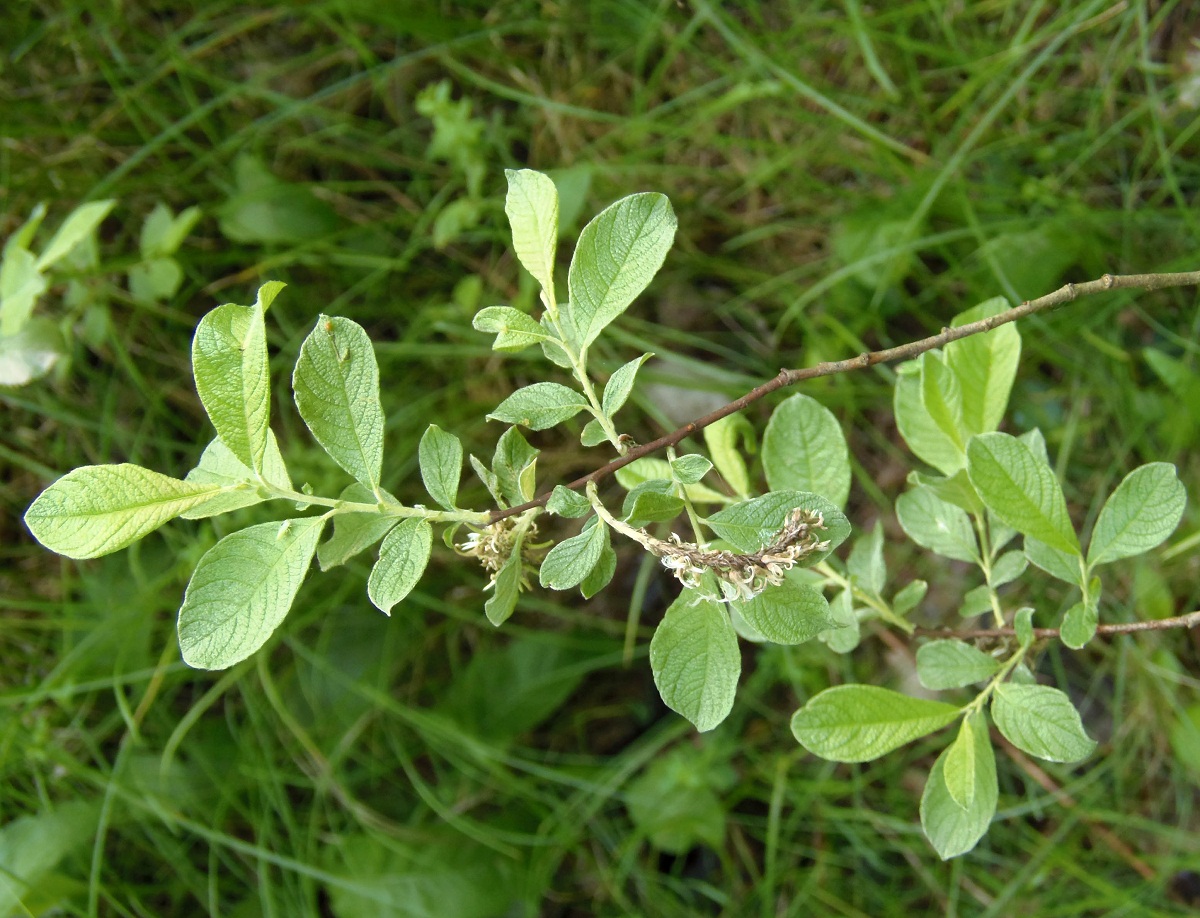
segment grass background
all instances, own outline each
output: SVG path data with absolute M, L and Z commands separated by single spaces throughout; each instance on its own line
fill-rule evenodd
M 923 336 L 988 296 L 1029 297 L 1103 273 L 1195 269 L 1200 159 L 1195 16 L 1186 3 L 923 3 L 515 2 L 97 3 L 18 1 L 7 12 L 0 74 L 2 235 L 44 199 L 54 221 L 88 197 L 120 200 L 102 229 L 103 270 L 87 278 L 96 332 L 50 380 L 0 394 L 0 913 L 139 916 L 450 915 L 1169 915 L 1190 913 L 1200 898 L 1197 736 L 1185 729 L 1200 686 L 1200 645 L 1188 634 L 1145 635 L 1042 656 L 1039 671 L 1073 691 L 1102 750 L 1084 766 L 1034 771 L 1000 754 L 1001 808 L 990 833 L 972 855 L 942 864 L 920 834 L 916 806 L 937 739 L 861 767 L 821 763 L 794 745 L 786 721 L 799 702 L 834 681 L 903 685 L 913 668 L 904 645 L 869 638 L 851 660 L 816 647 L 749 649 L 735 714 L 716 732 L 698 737 L 658 702 L 644 656 L 671 583 L 627 554 L 610 589 L 587 605 L 535 593 L 499 632 L 482 619 L 482 574 L 443 552 L 411 598 L 386 621 L 364 599 L 367 560 L 310 580 L 270 648 L 226 674 L 193 673 L 179 662 L 173 618 L 192 566 L 232 522 L 175 523 L 127 552 L 85 564 L 56 559 L 31 542 L 19 517 L 53 477 L 83 463 L 130 461 L 182 476 L 212 436 L 190 383 L 187 348 L 197 319 L 218 302 L 248 302 L 264 278 L 290 283 L 269 313 L 277 394 L 272 416 L 294 478 L 329 494 L 342 486 L 291 409 L 284 380 L 319 311 L 351 316 L 376 338 L 388 418 L 387 488 L 416 501 L 415 442 L 433 420 L 487 456 L 500 429 L 479 419 L 508 392 L 546 372 L 533 358 L 497 359 L 469 323 L 477 306 L 530 299 L 505 235 L 503 167 L 566 169 L 583 219 L 617 197 L 643 189 L 668 193 L 681 220 L 676 244 L 659 278 L 595 356 L 610 370 L 645 348 L 661 355 L 636 399 L 645 416 L 629 430 L 639 440 L 778 371 Z M 1043 429 L 1078 525 L 1087 527 L 1118 480 L 1141 461 L 1173 460 L 1196 502 L 1200 409 L 1149 370 L 1146 346 L 1194 366 L 1199 318 L 1194 290 L 1097 297 L 1022 325 L 1025 349 L 1007 430 Z M 922 623 L 954 623 L 965 574 L 904 544 L 890 508 L 912 466 L 891 421 L 889 369 L 808 385 L 844 421 L 857 471 L 848 514 L 863 529 L 883 518 L 894 580 L 929 579 Z M 1184 613 L 1198 607 L 1197 512 L 1191 508 L 1166 551 L 1113 568 L 1102 613 L 1110 621 Z M 206 212 L 180 253 L 187 280 L 169 305 L 137 305 L 119 273 L 135 258 L 139 223 L 158 201 Z M 601 462 L 559 434 L 544 435 L 540 476 L 547 486 Z M 1024 595 L 1051 624 L 1071 598 L 1033 574 Z M 281 183 L 249 217 L 245 185 L 265 169 Z M 629 621 L 639 629 L 631 666 L 623 659 Z M 63 314 L 53 295 L 40 314 Z

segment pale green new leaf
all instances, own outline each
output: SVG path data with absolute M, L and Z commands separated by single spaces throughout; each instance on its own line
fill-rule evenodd
M 1080 601 L 1071 606 L 1065 614 L 1060 631 L 1060 636 L 1064 644 L 1072 649 L 1080 649 L 1093 639 L 1097 630 L 1099 619 L 1098 606 L 1093 596 L 1088 602 Z
M 653 522 L 662 522 L 672 520 L 684 510 L 684 501 L 677 495 L 675 482 L 667 480 L 652 480 L 638 484 L 627 494 L 623 503 L 622 512 L 625 521 L 636 527 L 641 527 Z
M 894 389 L 894 413 L 898 429 L 912 453 L 947 476 L 952 476 L 958 471 L 965 467 L 965 457 L 961 448 L 938 425 L 930 415 L 922 399 L 921 361 L 903 365 L 898 372 Z
M 491 586 L 492 594 L 484 604 L 485 614 L 491 624 L 499 628 L 514 612 L 523 582 L 524 572 L 521 550 L 525 535 L 521 535 L 514 542 L 511 553 L 495 576 L 494 582 Z
M 399 518 L 372 512 L 338 513 L 333 518 L 333 535 L 317 547 L 317 559 L 321 570 L 325 571 L 345 563 L 350 559 L 378 542 L 399 523 Z M 357 481 L 346 487 L 338 497 L 342 501 L 357 503 L 375 503 L 377 499 L 374 494 Z M 387 492 L 383 492 L 384 496 L 391 499 Z
M 218 435 L 238 460 L 257 474 L 262 472 L 269 420 L 269 386 L 267 345 L 263 313 L 261 308 L 227 304 L 208 312 L 199 323 L 192 343 L 192 365 L 198 394 Z
M 693 590 L 685 590 L 668 609 L 651 642 L 650 661 L 655 683 L 664 702 L 673 710 L 685 717 L 701 732 L 707 732 L 721 723 L 731 710 L 741 669 L 741 658 L 736 635 L 722 604 L 698 598 Z
M 646 287 L 660 268 L 673 241 L 678 222 L 665 195 L 654 193 L 639 193 L 624 198 L 605 209 L 583 228 L 571 263 L 568 278 L 570 297 L 569 315 L 579 349 L 589 345 L 609 323 L 619 316 Z
M 705 427 L 703 433 L 706 447 L 718 472 L 735 492 L 743 499 L 750 497 L 750 480 L 746 464 L 738 448 L 739 438 L 743 441 L 747 450 L 754 452 L 754 429 L 742 414 L 733 414 Z
M 1015 613 L 1013 622 L 1014 632 L 1020 646 L 1026 648 L 1031 645 L 1035 637 L 1032 620 L 1034 609 L 1030 607 L 1022 607 Z
M 987 680 L 997 672 L 1000 666 L 999 661 L 971 645 L 959 640 L 947 639 L 933 641 L 923 645 L 917 651 L 917 674 L 922 686 L 933 691 L 957 688 Z
M 781 585 L 768 587 L 750 600 L 736 603 L 741 616 L 766 640 L 777 644 L 794 645 L 808 641 L 821 633 L 838 627 L 839 623 L 833 616 L 829 604 L 820 590 L 815 587 L 785 579 Z
M 605 532 L 605 544 L 598 562 L 580 584 L 581 595 L 586 599 L 590 599 L 608 585 L 615 573 L 617 564 L 616 554 L 610 546 L 607 527 L 602 527 Z
M 540 382 L 517 390 L 488 415 L 488 419 L 524 426 L 532 430 L 544 430 L 567 420 L 588 407 L 587 399 L 580 393 L 561 384 L 552 382 Z
M 592 419 L 586 423 L 581 433 L 581 444 L 586 447 L 593 447 L 607 441 L 607 435 L 598 419 Z
M 1028 754 L 1053 762 L 1068 763 L 1080 761 L 1090 755 L 1096 747 L 1096 742 L 1087 736 L 1078 713 L 1065 693 L 1049 686 L 1002 683 L 996 687 L 991 706 L 993 719 L 1003 735 L 1016 746 Z
M 900 495 L 896 502 L 897 517 L 906 534 L 920 545 L 946 557 L 978 564 L 979 558 L 975 532 L 967 513 L 959 507 L 941 499 L 927 486 L 919 486 Z
M 963 718 L 958 734 L 955 739 L 945 752 L 943 767 L 943 779 L 950 797 L 964 810 L 969 810 L 974 800 L 977 778 L 977 746 L 975 732 L 972 723 L 979 715 Z
M 697 454 L 685 454 L 669 461 L 672 471 L 673 479 L 683 485 L 692 485 L 698 483 L 713 467 L 712 462 L 705 457 Z
M 965 808 L 952 796 L 946 777 L 947 760 L 950 753 L 949 748 L 936 760 L 925 787 L 920 806 L 922 829 L 940 857 L 944 860 L 969 852 L 987 832 L 996 810 L 998 794 L 994 755 L 985 721 L 981 718 L 970 730 L 974 746 L 974 778 L 972 792 L 968 795 L 959 787 L 961 796 L 970 796 L 970 804 Z
M 36 539 L 46 548 L 74 559 L 94 558 L 116 551 L 143 537 L 184 512 L 205 502 L 222 491 L 222 486 L 183 481 L 131 464 L 83 466 L 60 478 L 41 493 L 25 513 L 25 522 Z
M 225 669 L 243 660 L 262 647 L 287 614 L 310 565 L 325 521 L 318 516 L 256 525 L 224 537 L 202 557 L 187 588 L 178 621 L 179 639 L 184 662 L 195 668 L 211 670 Z
M 435 501 L 446 509 L 455 509 L 463 459 L 463 449 L 458 437 L 431 423 L 422 437 L 418 449 L 420 472 L 426 490 Z
M 989 331 L 952 342 L 945 349 L 946 363 L 957 378 L 961 390 L 962 423 L 968 435 L 993 431 L 997 428 L 1005 413 L 1021 355 L 1021 339 L 1016 323 L 1007 323 Z M 1009 308 L 1008 301 L 997 296 L 957 316 L 951 325 L 958 327 L 992 316 Z
M 989 580 L 990 585 L 995 588 L 1014 581 L 1024 573 L 1028 566 L 1028 559 L 1022 550 L 1012 550 L 1001 555 L 992 565 Z
M 66 352 L 66 345 L 59 324 L 48 318 L 38 316 L 25 321 L 19 331 L 10 335 L 0 335 L 0 386 L 21 386 L 46 375 Z
M 268 499 L 272 495 L 260 488 L 257 476 L 233 454 L 221 439 L 217 437 L 205 449 L 197 466 L 188 472 L 184 480 L 192 483 L 218 485 L 229 490 L 181 514 L 185 519 L 197 519 L 209 517 L 256 504 Z M 263 478 L 272 485 L 283 490 L 292 490 L 292 484 L 273 432 L 268 429 L 263 468 Z
M 514 250 L 521 263 L 544 289 L 554 293 L 553 278 L 558 230 L 559 205 L 557 187 L 548 176 L 533 170 L 506 170 L 505 174 L 508 182 L 505 209 L 512 231 Z
M 548 553 L 542 563 L 539 574 L 541 586 L 557 590 L 567 590 L 579 585 L 595 568 L 608 544 L 607 526 L 594 519 L 593 524 L 585 528 L 580 534 L 557 543 Z
M 384 419 L 380 399 L 378 367 L 370 338 L 361 326 L 349 319 L 320 315 L 316 326 L 303 343 L 292 378 L 296 405 L 302 418 L 318 442 L 339 466 L 372 491 L 379 487 L 384 445 Z
M 855 542 L 847 561 L 847 570 L 856 581 L 858 586 L 869 593 L 879 596 L 886 581 L 886 566 L 883 554 L 883 535 L 881 522 L 877 520 L 875 526 L 868 532 L 861 535 Z
M 1027 537 L 1024 542 L 1024 553 L 1029 561 L 1038 568 L 1067 583 L 1078 585 L 1083 585 L 1085 576 L 1079 556 L 1048 545 L 1033 538 Z
M 845 504 L 850 489 L 851 473 L 848 450 L 844 434 L 834 415 L 816 400 L 804 394 L 794 394 L 779 405 L 772 414 L 765 431 L 762 446 L 762 463 L 770 490 L 790 489 L 820 494 L 840 508 Z
M 910 582 L 896 592 L 892 599 L 893 612 L 897 615 L 903 617 L 923 600 L 928 590 L 928 581 L 917 579 Z
M 424 572 L 430 558 L 432 541 L 432 530 L 428 521 L 419 517 L 411 517 L 403 520 L 390 531 L 381 545 L 379 557 L 371 572 L 367 586 L 369 599 L 385 614 L 390 615 L 392 607 L 404 599 L 415 586 Z
M 632 391 L 637 372 L 642 364 L 654 354 L 647 353 L 625 364 L 613 372 L 605 386 L 601 401 L 602 410 L 607 417 L 612 418 L 619 409 L 624 405 Z
M 617 470 L 615 476 L 618 482 L 628 490 L 632 490 L 640 483 L 653 480 L 672 480 L 671 465 L 665 460 L 653 457 L 643 457 Z M 695 502 L 729 504 L 733 499 L 701 483 L 685 485 L 685 491 L 689 499 Z
M 76 208 L 68 215 L 47 245 L 37 262 L 38 271 L 44 271 L 59 261 L 95 230 L 116 204 L 115 200 L 110 199 L 86 203 Z
M 756 552 L 768 545 L 781 529 L 791 511 L 797 507 L 822 513 L 825 528 L 816 531 L 821 540 L 829 543 L 825 550 L 807 555 L 801 563 L 805 566 L 811 566 L 829 555 L 847 538 L 851 530 L 849 522 L 843 513 L 827 499 L 818 495 L 804 492 L 787 490 L 772 492 L 725 508 L 709 516 L 705 522 L 720 537 L 734 545 L 741 552 Z
M 493 350 L 504 352 L 516 352 L 537 343 L 548 340 L 547 332 L 541 325 L 525 313 L 511 307 L 503 306 L 491 306 L 483 309 L 474 316 L 473 325 L 476 330 L 497 335 L 492 345 Z
M 173 215 L 171 209 L 160 201 L 143 222 L 139 238 L 139 251 L 143 258 L 148 260 L 167 257 L 176 252 L 201 215 L 200 209 L 194 206 L 187 208 L 177 216 Z
M 961 388 L 956 374 L 946 363 L 942 353 L 931 351 L 921 355 L 920 363 L 921 401 L 929 417 L 946 438 L 952 443 L 956 452 L 961 455 L 967 435 L 963 421 Z
M 1009 435 L 1001 433 L 987 433 L 973 437 L 968 446 L 968 473 L 973 484 L 987 506 L 1003 521 L 1027 536 L 1043 542 L 1050 546 L 1076 555 L 1080 554 L 1079 543 L 1070 520 L 1060 485 L 1050 467 L 1036 456 L 1026 444 Z
M 1088 549 L 1087 562 L 1089 568 L 1148 551 L 1161 543 L 1175 530 L 1182 516 L 1187 500 L 1185 488 L 1178 478 L 1175 466 L 1164 461 L 1141 466 L 1129 474 L 1108 498 L 1097 520 Z
M 556 485 L 546 505 L 549 512 L 567 518 L 577 518 L 585 515 L 593 509 L 586 496 L 560 485 Z
M 499 439 L 493 455 L 492 470 L 492 482 L 502 498 L 512 507 L 533 498 L 536 487 L 536 462 L 539 451 L 528 444 L 516 427 L 510 427 Z
M 874 760 L 907 743 L 940 729 L 958 717 L 961 709 L 950 704 L 912 697 L 892 690 L 866 685 L 853 684 L 834 687 L 820 692 L 794 714 L 791 724 L 793 734 L 803 747 L 824 759 L 842 762 L 862 762 Z
M 829 605 L 831 615 L 837 626 L 822 632 L 816 637 L 834 653 L 843 654 L 852 652 L 860 644 L 862 635 L 859 619 L 853 607 L 853 595 L 849 588 L 838 593 Z
M 37 300 L 48 288 L 48 281 L 38 268 L 36 257 L 26 249 L 6 246 L 4 257 L 0 265 L 0 336 L 11 337 L 17 335 L 25 326 L 35 307 Z

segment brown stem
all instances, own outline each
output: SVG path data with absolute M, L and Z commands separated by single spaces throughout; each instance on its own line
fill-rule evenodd
M 1099 625 L 1096 630 L 1097 635 L 1104 636 L 1173 629 L 1178 628 L 1192 628 L 1200 626 L 1200 609 L 1184 615 L 1166 619 Z M 1005 628 L 981 629 L 918 628 L 914 632 L 914 636 L 966 639 L 1006 637 L 1015 636 L 1015 630 L 1009 626 Z M 1055 639 L 1060 637 L 1060 630 L 1053 628 L 1036 628 L 1032 630 L 1037 638 Z
M 735 400 L 651 442 L 638 446 L 600 468 L 566 485 L 570 489 L 580 489 L 590 482 L 598 481 L 639 458 L 676 444 L 717 421 L 744 408 L 771 393 L 805 380 L 862 369 L 878 364 L 910 359 L 935 348 L 1071 302 L 1081 297 L 1117 289 L 1159 289 L 1200 284 L 1200 271 L 1162 274 L 1105 275 L 1096 280 L 1078 284 L 1068 284 L 1049 294 L 980 321 L 942 330 L 939 334 L 891 348 L 861 354 L 849 359 L 822 363 L 806 368 L 781 370 L 777 376 Z M 515 507 L 492 512 L 491 523 L 546 504 L 552 492 L 546 492 L 535 499 Z

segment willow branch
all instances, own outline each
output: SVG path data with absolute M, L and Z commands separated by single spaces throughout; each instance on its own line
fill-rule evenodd
M 644 456 L 673 445 L 772 393 L 805 380 L 863 369 L 879 364 L 911 359 L 927 351 L 1072 302 L 1081 297 L 1122 289 L 1141 289 L 1148 290 L 1200 285 L 1200 271 L 1175 273 L 1124 275 L 1107 274 L 1096 280 L 1078 284 L 1068 284 L 1049 294 L 979 321 L 956 327 L 944 328 L 938 334 L 902 345 L 873 352 L 866 352 L 849 359 L 822 363 L 806 368 L 781 370 L 777 376 L 735 400 L 651 442 L 632 448 L 624 455 L 594 471 L 567 484 L 567 488 L 578 490 L 590 482 L 596 482 Z M 551 492 L 546 492 L 535 499 L 515 507 L 491 512 L 491 523 L 546 505 Z
M 1200 609 L 1184 615 L 1165 619 L 1099 625 L 1096 630 L 1097 636 L 1108 636 L 1150 631 L 1159 631 L 1180 628 L 1192 628 L 1200 626 Z M 965 639 L 1010 637 L 1015 635 L 1015 630 L 1009 626 L 1004 628 L 980 629 L 916 628 L 914 634 L 918 636 Z M 1036 638 L 1053 639 L 1060 639 L 1060 630 L 1053 628 L 1034 628 L 1033 632 Z

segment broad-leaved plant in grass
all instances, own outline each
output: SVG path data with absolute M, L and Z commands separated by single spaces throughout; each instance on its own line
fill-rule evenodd
M 850 540 L 852 525 L 844 510 L 852 479 L 848 445 L 836 417 L 810 395 L 793 393 L 776 407 L 761 436 L 762 489 L 745 460 L 755 434 L 735 413 L 751 401 L 801 379 L 902 358 L 893 402 L 899 431 L 920 464 L 895 506 L 907 537 L 928 551 L 978 568 L 977 584 L 960 598 L 963 618 L 987 616 L 993 626 L 987 646 L 943 635 L 918 647 L 916 674 L 938 701 L 875 685 L 837 684 L 808 699 L 790 721 L 795 740 L 815 755 L 838 762 L 868 762 L 927 735 L 945 731 L 947 744 L 930 771 L 920 806 L 921 823 L 938 854 L 948 858 L 972 850 L 994 817 L 998 794 L 992 728 L 1020 751 L 1052 762 L 1079 763 L 1096 749 L 1067 693 L 1036 681 L 1030 661 L 1047 632 L 1033 628 L 1036 610 L 999 591 L 1036 568 L 1079 592 L 1054 635 L 1078 650 L 1098 633 L 1103 567 L 1159 546 L 1178 526 L 1187 497 L 1172 465 L 1155 462 L 1133 470 L 1110 494 L 1086 541 L 1075 529 L 1040 431 L 1000 433 L 1020 357 L 1021 338 L 1013 319 L 1105 288 L 1200 283 L 1200 275 L 1109 276 L 1014 308 L 993 299 L 960 313 L 939 337 L 821 367 L 789 372 L 667 437 L 639 447 L 624 432 L 621 417 L 648 354 L 637 355 L 605 376 L 590 361 L 591 346 L 649 285 L 670 250 L 678 224 L 663 194 L 637 193 L 610 205 L 582 229 L 570 261 L 563 299 L 558 296 L 558 192 L 549 176 L 510 170 L 506 203 L 516 257 L 541 288 L 536 315 L 503 304 L 479 310 L 473 322 L 499 352 L 541 351 L 549 378 L 515 390 L 487 415 L 505 428 L 490 459 L 467 455 L 457 435 L 432 423 L 416 445 L 387 443 L 374 346 L 363 328 L 348 318 L 320 315 L 301 348 L 291 380 L 297 410 L 318 444 L 354 481 L 337 495 L 319 495 L 293 482 L 271 427 L 266 313 L 284 285 L 266 282 L 252 305 L 222 304 L 200 320 L 191 358 L 197 391 L 217 434 L 183 480 L 130 464 L 79 467 L 48 487 L 25 513 L 29 529 L 44 546 L 74 559 L 93 558 L 127 546 L 177 516 L 196 520 L 266 501 L 280 501 L 283 519 L 251 526 L 224 537 L 199 560 L 179 609 L 178 633 L 184 661 L 200 669 L 226 669 L 261 649 L 286 616 L 315 557 L 324 572 L 371 548 L 378 553 L 366 587 L 370 602 L 390 615 L 420 581 L 438 535 L 460 556 L 481 565 L 490 579 L 481 612 L 498 627 L 519 610 L 521 594 L 537 586 L 592 597 L 610 582 L 618 562 L 614 542 L 634 543 L 655 557 L 680 586 L 650 642 L 650 666 L 664 702 L 704 732 L 719 726 L 735 704 L 744 641 L 793 645 L 818 639 L 834 653 L 852 653 L 868 625 L 918 637 L 910 617 L 927 592 L 924 581 L 891 582 L 879 525 Z M 587 447 L 604 446 L 618 457 L 578 482 L 538 484 L 538 452 L 523 434 L 570 423 Z M 416 451 L 421 479 L 434 508 L 401 502 L 381 487 L 386 448 Z M 464 507 L 459 492 L 465 458 L 492 497 L 493 507 Z M 684 437 L 703 430 L 705 451 L 676 452 Z M 601 492 L 598 483 L 611 471 L 623 493 Z

